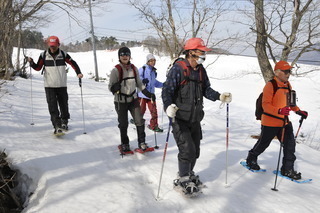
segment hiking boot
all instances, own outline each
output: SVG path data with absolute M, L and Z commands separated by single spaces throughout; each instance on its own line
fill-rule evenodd
M 297 180 L 301 179 L 301 173 L 293 170 L 294 169 L 286 170 L 285 170 L 281 168 L 281 174 L 284 176 L 288 177 L 292 179 Z
M 129 144 L 121 144 L 121 147 L 123 152 L 127 152 L 131 151 L 130 146 Z
M 260 170 L 260 166 L 258 165 L 257 160 L 251 159 L 253 160 L 248 160 L 247 158 L 246 162 L 248 167 L 253 170 Z
M 250 168 L 248 169 L 255 170 L 260 170 L 260 167 L 257 162 L 257 156 L 254 155 L 249 152 L 249 153 L 246 160 L 247 166 Z
M 190 174 L 190 180 L 194 183 L 196 183 L 194 184 L 198 187 L 203 185 L 203 184 L 200 180 L 198 175 L 196 175 L 192 174 L 191 176 Z
M 162 129 L 157 126 L 153 129 L 155 132 L 163 132 L 163 129 Z
M 59 128 L 55 128 L 54 133 L 56 135 L 62 134 L 63 133 L 62 129 L 58 127 Z
M 68 129 L 68 125 L 66 124 L 62 124 L 61 127 L 62 130 L 67 131 Z
M 194 193 L 199 192 L 199 189 L 193 181 L 191 180 L 189 176 L 183 176 L 185 177 L 181 177 L 178 179 L 174 180 L 174 184 L 175 186 L 179 186 L 184 190 L 182 191 L 186 194 L 190 194 Z
M 149 124 L 148 127 L 149 129 L 154 131 L 157 132 L 163 132 L 163 129 L 159 128 L 159 126 L 156 126 L 152 128 Z
M 139 145 L 139 149 L 146 150 L 148 147 L 147 143 L 142 143 L 144 142 L 140 143 L 139 143 L 138 147 Z

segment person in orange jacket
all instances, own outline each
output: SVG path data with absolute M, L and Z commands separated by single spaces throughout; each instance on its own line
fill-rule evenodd
M 281 174 L 294 179 L 301 179 L 301 173 L 294 170 L 294 163 L 296 159 L 295 152 L 295 145 L 296 145 L 294 137 L 292 124 L 288 118 L 290 111 L 294 111 L 304 119 L 308 118 L 308 112 L 300 110 L 298 106 L 290 106 L 287 102 L 287 96 L 292 89 L 288 80 L 290 76 L 292 67 L 285 61 L 280 61 L 275 64 L 274 71 L 275 75 L 274 80 L 276 81 L 278 90 L 274 93 L 274 87 L 271 81 L 266 84 L 263 90 L 262 106 L 264 111 L 261 118 L 261 132 L 260 137 L 254 146 L 249 152 L 246 161 L 248 167 L 253 170 L 259 170 L 260 168 L 257 162 L 257 157 L 264 152 L 276 135 L 282 145 L 283 145 L 283 151 L 284 155 L 282 161 Z

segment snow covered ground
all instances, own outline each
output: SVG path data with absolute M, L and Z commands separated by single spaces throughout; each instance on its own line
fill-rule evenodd
M 259 70 L 256 58 L 236 56 L 221 56 L 218 61 L 207 69 L 213 88 L 220 92 L 231 91 L 234 99 L 230 105 L 230 128 L 228 158 L 228 171 L 226 177 L 226 107 L 220 108 L 220 102 L 205 101 L 205 117 L 202 123 L 203 135 L 201 155 L 194 170 L 207 186 L 199 197 L 192 199 L 185 199 L 173 189 L 172 181 L 177 177 L 177 147 L 170 133 L 160 192 L 160 199 L 156 200 L 166 137 L 168 126 L 168 120 L 162 110 L 161 90 L 157 89 L 159 122 L 165 131 L 157 134 L 157 141 L 160 148 L 154 152 L 121 157 L 117 149 L 120 140 L 112 94 L 108 91 L 106 82 L 96 82 L 90 79 L 89 73 L 94 73 L 93 67 L 92 52 L 69 53 L 79 64 L 85 77 L 83 81 L 83 93 L 85 124 L 83 123 L 80 87 L 72 69 L 69 70 L 68 78 L 69 105 L 71 116 L 69 133 L 59 139 L 53 136 L 43 85 L 42 77 L 39 72 L 32 71 L 33 76 L 32 80 L 19 78 L 2 85 L 0 92 L 0 150 L 5 149 L 13 167 L 21 171 L 24 182 L 24 192 L 31 195 L 26 202 L 25 213 L 94 213 L 117 212 L 227 212 L 287 212 L 318 212 L 320 207 L 319 199 L 320 191 L 320 156 L 317 150 L 320 144 L 319 133 L 319 113 L 320 91 L 318 83 L 320 79 L 320 73 L 312 73 L 302 78 L 291 77 L 291 83 L 297 94 L 300 108 L 309 112 L 309 118 L 304 121 L 300 133 L 304 135 L 298 139 L 303 143 L 297 144 L 296 153 L 297 157 L 296 168 L 306 178 L 312 178 L 313 182 L 306 184 L 298 184 L 282 178 L 278 179 L 278 192 L 270 190 L 274 185 L 275 175 L 271 172 L 276 168 L 280 144 L 275 140 L 259 158 L 260 166 L 267 169 L 266 173 L 253 173 L 243 168 L 239 162 L 246 157 L 248 151 L 256 141 L 249 136 L 259 133 L 260 124 L 254 118 L 255 101 L 264 86 L 261 76 L 256 74 Z M 100 76 L 106 78 L 112 68 L 117 62 L 117 52 L 98 51 L 99 72 Z M 132 48 L 133 63 L 139 67 L 143 65 L 147 52 L 140 48 Z M 158 78 L 163 82 L 170 59 L 157 57 Z M 137 147 L 136 133 L 131 123 L 128 132 L 132 148 Z M 154 133 L 146 129 L 148 145 L 154 146 Z M 298 125 L 299 117 L 293 113 L 290 117 L 296 132 Z M 40 50 L 28 50 L 27 54 L 37 60 Z M 314 67 L 309 65 L 301 65 L 301 70 L 308 70 Z M 205 64 L 212 62 L 216 56 L 209 55 Z M 145 116 L 148 123 L 150 117 L 148 110 Z

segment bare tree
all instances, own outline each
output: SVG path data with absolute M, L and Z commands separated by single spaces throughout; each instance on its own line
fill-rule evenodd
M 276 0 L 264 2 L 264 0 L 250 0 L 254 3 L 255 11 L 255 28 L 251 29 L 257 34 L 255 50 L 257 54 L 261 71 L 266 82 L 274 76 L 269 59 L 270 57 L 275 63 L 279 60 L 285 60 L 292 59 L 291 65 L 296 64 L 299 59 L 304 53 L 312 51 L 320 51 L 316 46 L 320 41 L 320 23 L 319 2 L 316 0 L 292 0 L 288 1 L 282 0 Z
M 73 9 L 82 8 L 87 7 L 86 0 L 21 0 L 5 0 L 0 2 L 0 22 L 1 26 L 0 43 L 0 55 L 3 57 L 0 57 L 0 78 L 3 77 L 6 79 L 9 79 L 12 73 L 13 67 L 12 59 L 13 47 L 13 39 L 19 37 L 16 35 L 22 32 L 21 24 L 27 22 L 32 23 L 34 27 L 41 22 L 48 22 L 49 20 L 45 18 L 50 13 L 46 13 L 50 6 L 55 6 L 65 10 L 68 14 L 73 20 L 77 21 L 77 18 L 73 16 L 69 11 Z M 99 6 L 100 8 L 102 3 L 106 3 L 110 0 L 99 0 Z M 19 27 L 20 30 L 14 30 Z M 98 5 L 98 2 L 94 3 Z M 43 14 L 39 14 L 40 11 Z
M 216 29 L 217 22 L 223 14 L 227 12 L 227 9 L 224 9 L 224 1 L 214 0 L 210 1 L 202 0 L 162 0 L 158 1 L 159 5 L 155 5 L 155 1 L 149 0 L 129 0 L 130 4 L 138 10 L 141 16 L 147 23 L 151 24 L 159 38 L 163 42 L 168 53 L 172 59 L 177 57 L 182 53 L 184 41 L 189 37 L 203 36 L 208 46 L 213 46 L 212 37 Z M 226 39 L 222 39 L 215 42 L 217 44 L 226 41 Z

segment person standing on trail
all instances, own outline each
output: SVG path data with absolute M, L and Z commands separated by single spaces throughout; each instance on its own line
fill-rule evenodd
M 153 54 L 148 54 L 146 57 L 146 64 L 142 67 L 139 70 L 139 74 L 140 78 L 148 91 L 152 93 L 155 93 L 155 87 L 158 88 L 162 88 L 163 84 L 163 83 L 158 81 L 156 78 L 157 78 L 157 74 L 155 66 L 156 62 L 156 60 Z M 157 110 L 156 101 L 152 102 L 152 100 L 144 95 L 141 91 L 138 94 L 141 110 L 142 116 L 143 116 L 146 110 L 147 105 L 148 107 L 151 115 L 150 124 L 148 128 L 156 132 L 163 132 L 163 129 L 159 128 L 158 123 L 158 115 Z
M 83 76 L 77 63 L 73 60 L 69 54 L 60 49 L 60 42 L 58 36 L 50 36 L 47 40 L 48 49 L 41 53 L 36 64 L 31 57 L 27 57 L 31 67 L 37 71 L 40 71 L 43 67 L 42 73 L 44 77 L 44 84 L 48 106 L 49 112 L 51 117 L 51 121 L 54 128 L 54 134 L 61 134 L 63 130 L 68 131 L 68 120 L 70 117 L 68 106 L 67 79 L 66 62 L 74 69 L 76 73 L 78 78 L 82 78 Z
M 128 135 L 127 136 L 128 122 L 128 111 L 130 112 L 135 122 L 137 129 L 138 145 L 140 149 L 145 150 L 149 147 L 145 142 L 146 133 L 145 135 L 145 121 L 142 116 L 139 101 L 137 95 L 136 89 L 141 90 L 144 95 L 154 101 L 156 98 L 154 94 L 149 92 L 145 87 L 141 80 L 139 76 L 138 69 L 130 62 L 131 56 L 131 50 L 127 47 L 121 47 L 118 52 L 119 63 L 113 68 L 111 72 L 108 86 L 109 90 L 113 93 L 114 97 L 114 101 L 115 109 L 118 115 L 118 126 L 120 131 L 121 145 L 121 153 L 131 152 Z
M 278 61 L 274 68 L 275 77 L 265 85 L 263 90 L 262 103 L 263 112 L 261 118 L 261 132 L 260 137 L 248 154 L 246 161 L 248 167 L 253 170 L 259 170 L 260 168 L 257 162 L 257 157 L 266 150 L 275 136 L 277 137 L 283 147 L 283 153 L 284 153 L 282 161 L 281 174 L 288 177 L 296 180 L 301 179 L 301 173 L 294 170 L 294 163 L 296 159 L 295 152 L 295 147 L 296 145 L 294 137 L 292 124 L 288 118 L 290 111 L 294 111 L 304 119 L 308 118 L 308 113 L 305 111 L 301 111 L 299 107 L 295 105 L 290 107 L 287 100 L 288 95 L 292 90 L 289 79 L 292 67 L 285 61 Z
M 224 103 L 230 103 L 232 100 L 232 94 L 227 92 L 221 94 L 211 88 L 211 85 L 205 69 L 202 64 L 205 60 L 206 56 L 206 52 L 210 50 L 205 45 L 201 38 L 192 38 L 187 40 L 184 46 L 185 59 L 177 60 L 170 69 L 163 87 L 162 93 L 162 97 L 165 111 L 167 115 L 172 121 L 173 134 L 179 150 L 178 157 L 178 179 L 175 180 L 175 186 L 181 186 L 186 194 L 196 192 L 198 192 L 202 184 L 198 175 L 195 175 L 194 168 L 199 157 L 200 153 L 200 141 L 202 138 L 202 132 L 200 123 L 204 116 L 203 107 L 203 97 L 213 101 L 219 100 Z

